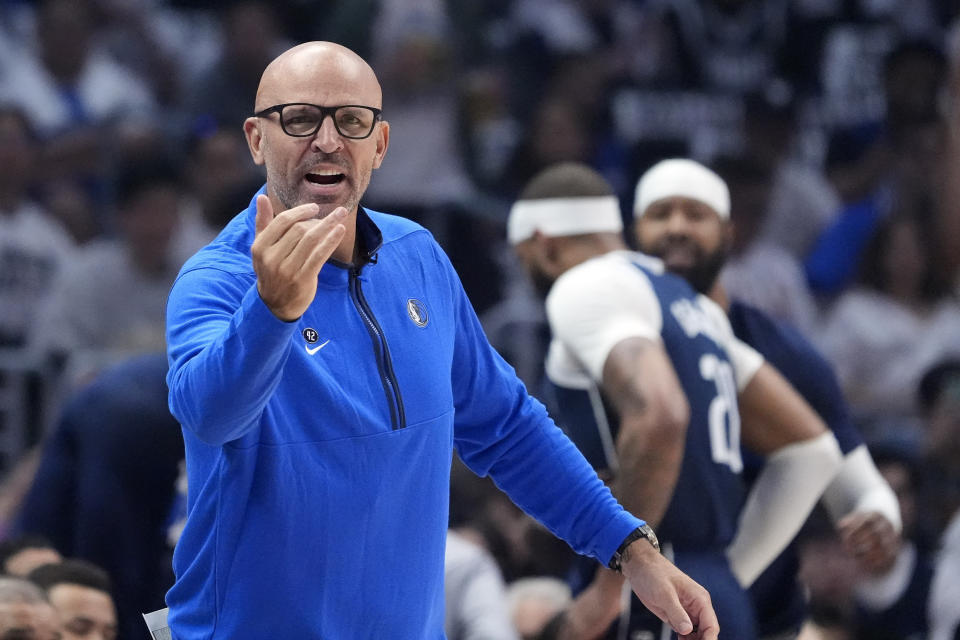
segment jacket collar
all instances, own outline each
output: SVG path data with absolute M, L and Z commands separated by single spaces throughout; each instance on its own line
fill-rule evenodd
M 377 259 L 377 253 L 382 245 L 383 241 L 383 236 L 381 231 L 374 221 L 370 217 L 366 210 L 362 206 L 358 206 L 356 223 L 357 227 L 357 242 L 359 243 L 358 260 L 358 267 L 370 263 L 376 263 Z

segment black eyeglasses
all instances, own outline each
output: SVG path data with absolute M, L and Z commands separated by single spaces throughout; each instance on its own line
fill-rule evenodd
M 315 135 L 328 115 L 332 117 L 335 128 L 342 137 L 353 139 L 365 139 L 371 134 L 377 121 L 381 119 L 382 110 L 373 107 L 358 105 L 346 105 L 327 107 L 305 103 L 284 103 L 267 108 L 253 114 L 254 117 L 265 117 L 274 112 L 278 113 L 281 127 L 286 134 L 295 137 L 309 137 Z

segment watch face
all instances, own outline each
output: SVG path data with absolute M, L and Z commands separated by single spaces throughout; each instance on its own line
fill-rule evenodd
M 610 569 L 620 572 L 622 568 L 621 565 L 623 554 L 628 546 L 634 542 L 641 539 L 646 539 L 654 548 L 657 552 L 661 552 L 659 542 L 653 530 L 648 524 L 644 524 L 631 532 L 631 533 L 614 553 L 608 565 Z
M 643 533 L 646 538 L 654 548 L 658 551 L 660 551 L 660 545 L 656 535 L 653 530 L 648 524 L 645 524 L 639 528 Z

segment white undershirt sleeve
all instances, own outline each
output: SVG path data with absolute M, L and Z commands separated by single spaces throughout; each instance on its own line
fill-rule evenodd
M 902 528 L 902 523 L 898 500 L 892 489 L 877 469 L 866 445 L 860 445 L 846 455 L 839 471 L 824 493 L 823 502 L 834 522 L 838 521 L 850 513 L 875 511 L 885 516 L 899 533 Z
M 711 299 L 701 294 L 698 298 L 698 303 L 711 318 L 720 330 L 719 338 L 731 361 L 738 391 L 742 391 L 749 383 L 765 361 L 762 355 L 753 348 L 736 337 L 730 325 L 729 319 L 724 310 Z
M 662 323 L 661 308 L 649 279 L 620 253 L 612 253 L 590 260 L 567 271 L 555 282 L 546 301 L 547 316 L 555 338 L 583 365 L 595 381 L 602 381 L 604 364 L 611 351 L 620 342 L 631 337 L 642 337 L 659 341 Z
M 736 536 L 727 551 L 732 571 L 744 588 L 748 587 L 784 549 L 796 535 L 826 487 L 835 475 L 842 461 L 842 455 L 835 437 L 829 431 L 814 438 L 782 447 L 769 456 L 757 480 L 751 490 L 741 514 Z

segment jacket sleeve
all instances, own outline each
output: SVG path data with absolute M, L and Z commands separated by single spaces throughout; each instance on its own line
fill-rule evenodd
M 219 446 L 248 434 L 256 427 L 267 403 L 279 383 L 283 366 L 288 356 L 296 323 L 287 323 L 275 317 L 259 297 L 255 283 L 251 284 L 241 277 L 212 268 L 201 268 L 184 272 L 174 284 L 167 305 L 167 342 L 169 369 L 167 376 L 170 410 L 182 425 L 207 444 Z
M 543 405 L 529 395 L 513 370 L 488 343 L 470 303 L 445 255 L 437 249 L 439 267 L 447 272 L 456 327 L 454 358 L 451 371 L 455 410 L 455 445 L 462 460 L 478 475 L 490 475 L 494 481 L 518 506 L 583 555 L 590 555 L 605 565 L 629 533 L 643 522 L 623 509 L 574 445 L 549 417 Z

